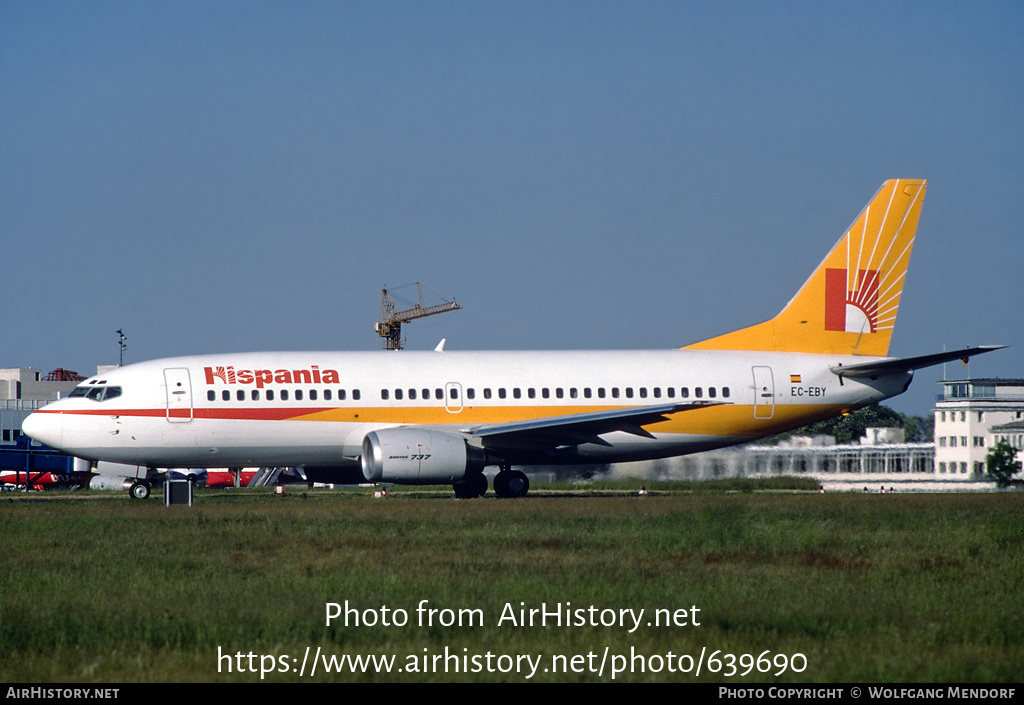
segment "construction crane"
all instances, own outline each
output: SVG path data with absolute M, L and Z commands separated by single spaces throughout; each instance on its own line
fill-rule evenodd
M 387 289 L 382 289 L 381 312 L 381 320 L 373 326 L 379 336 L 385 339 L 385 350 L 398 350 L 402 349 L 401 324 L 413 320 L 463 308 L 455 300 L 427 307 L 420 283 L 416 282 L 418 301 L 416 307 L 396 312 L 396 302 L 388 293 Z
M 57 368 L 49 373 L 44 379 L 44 381 L 57 381 L 61 382 L 70 381 L 83 381 L 87 378 L 74 371 L 68 370 L 61 368 Z

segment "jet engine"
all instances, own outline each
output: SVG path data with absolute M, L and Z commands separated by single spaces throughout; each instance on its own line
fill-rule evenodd
M 362 441 L 361 465 L 363 474 L 369 482 L 392 482 L 406 484 L 443 484 L 459 482 L 470 472 L 480 472 L 485 465 L 486 459 L 484 451 L 468 445 L 463 437 L 456 434 L 426 429 L 406 428 L 391 428 L 369 432 Z

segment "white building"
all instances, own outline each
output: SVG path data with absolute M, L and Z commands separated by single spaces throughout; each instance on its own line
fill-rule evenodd
M 79 380 L 85 378 L 78 375 L 78 380 L 72 379 L 58 379 L 73 373 L 62 374 L 64 370 L 55 371 L 45 376 L 40 370 L 33 368 L 1 368 L 0 373 L 0 400 L 17 400 L 50 401 L 56 399 L 59 395 L 68 393 L 76 387 Z
M 1005 441 L 1018 452 L 1018 460 L 1024 452 L 1024 420 L 1020 420 L 1009 423 L 993 426 L 990 430 L 990 438 L 992 445 L 1001 440 Z
M 942 381 L 943 393 L 938 396 L 935 411 L 935 467 L 938 478 L 951 475 L 982 477 L 985 473 L 985 462 L 988 451 L 1000 436 L 1010 440 L 1023 434 L 1019 432 L 1013 433 L 1012 424 L 1024 421 L 1024 379 L 983 379 Z M 996 430 L 1011 424 L 1011 429 Z
M 69 378 L 75 376 L 84 379 L 74 373 L 58 370 L 45 375 L 37 368 L 0 368 L 0 443 L 5 444 L 16 442 L 21 433 L 21 424 L 30 413 L 55 399 L 72 391 L 80 382 Z

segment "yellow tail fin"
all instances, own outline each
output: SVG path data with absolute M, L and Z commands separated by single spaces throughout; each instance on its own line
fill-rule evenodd
M 883 356 L 887 355 L 927 183 L 923 180 L 897 179 L 886 182 L 791 301 L 776 317 L 766 322 L 687 346 L 683 349 L 720 350 L 744 350 L 852 354 Z

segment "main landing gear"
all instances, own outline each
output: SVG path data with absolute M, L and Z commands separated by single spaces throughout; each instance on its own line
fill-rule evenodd
M 481 497 L 487 492 L 488 481 L 481 471 L 469 474 L 462 482 L 452 484 L 456 498 L 465 499 Z
M 514 498 L 526 496 L 529 490 L 529 480 L 523 472 L 511 470 L 511 466 L 507 465 L 502 465 L 500 471 L 495 477 L 493 482 L 495 494 L 500 498 Z
M 529 490 L 529 480 L 525 474 L 520 471 L 513 471 L 509 465 L 501 465 L 499 473 L 495 477 L 493 483 L 495 494 L 500 498 L 514 498 L 526 496 Z M 452 484 L 456 498 L 464 499 L 480 497 L 486 495 L 488 482 L 482 472 L 470 473 L 462 482 Z

